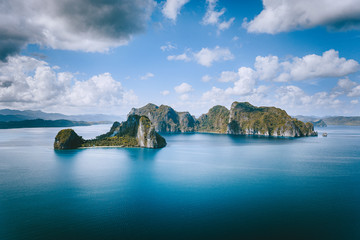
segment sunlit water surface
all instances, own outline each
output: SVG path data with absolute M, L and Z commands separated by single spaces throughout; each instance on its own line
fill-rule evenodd
M 0 239 L 152 239 L 356 239 L 360 239 L 360 127 L 332 126 L 318 129 L 320 137 L 296 138 L 274 138 L 235 136 L 208 134 L 180 134 L 164 135 L 168 143 L 167 147 L 161 150 L 129 148 L 104 148 L 58 151 L 52 149 L 54 137 L 61 128 L 12 129 L 0 130 Z M 90 139 L 109 130 L 110 124 L 74 128 L 78 134 Z M 321 137 L 323 131 L 328 132 L 328 137 Z

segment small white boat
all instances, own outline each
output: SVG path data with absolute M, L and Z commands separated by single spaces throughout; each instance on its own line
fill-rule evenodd
M 323 133 L 322 135 L 323 137 L 327 137 L 327 133 Z

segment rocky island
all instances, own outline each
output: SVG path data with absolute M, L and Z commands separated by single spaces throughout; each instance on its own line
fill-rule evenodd
M 99 136 L 94 139 L 86 140 L 79 136 L 71 129 L 65 129 L 60 131 L 55 138 L 54 149 L 73 149 L 83 147 L 114 146 L 125 147 L 161 148 L 166 146 L 166 140 L 157 133 L 177 133 L 196 132 L 241 135 L 254 135 L 280 137 L 296 137 L 317 136 L 317 132 L 314 131 L 314 125 L 310 122 L 305 123 L 288 115 L 284 110 L 274 107 L 256 107 L 247 102 L 234 102 L 231 106 L 230 110 L 223 106 L 218 105 L 213 107 L 206 113 L 197 118 L 188 112 L 178 112 L 169 106 L 164 105 L 158 106 L 150 103 L 138 109 L 134 108 L 129 112 L 127 121 L 120 123 L 115 121 L 108 133 Z
M 127 120 L 121 123 L 115 121 L 108 133 L 99 136 L 94 139 L 86 140 L 76 134 L 75 130 L 69 129 L 64 129 L 60 131 L 55 138 L 54 147 L 57 150 L 74 149 L 82 147 L 98 147 L 100 146 L 105 147 L 109 146 L 124 147 L 132 147 L 155 148 L 161 148 L 166 146 L 166 140 L 156 132 L 154 126 L 147 116 L 130 115 Z
M 202 115 L 197 119 L 188 112 L 178 112 L 168 106 L 162 105 L 159 107 L 153 104 L 149 104 L 139 109 L 133 108 L 130 112 L 128 116 L 136 114 L 146 116 L 150 119 L 158 132 L 202 132 L 241 135 L 257 135 L 281 137 L 294 137 L 317 136 L 313 124 L 309 122 L 305 123 L 289 116 L 284 110 L 273 107 L 256 107 L 247 102 L 234 102 L 231 106 L 230 110 L 223 106 L 218 105 L 211 108 L 207 113 Z

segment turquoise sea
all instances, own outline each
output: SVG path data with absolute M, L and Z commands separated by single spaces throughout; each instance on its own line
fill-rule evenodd
M 0 240 L 55 239 L 246 239 L 323 239 L 355 240 L 360 239 L 360 127 L 331 126 L 326 128 L 319 128 L 320 137 L 296 138 L 275 138 L 236 136 L 209 134 L 171 134 L 164 135 L 168 143 L 167 147 L 159 150 L 145 149 L 98 148 L 62 151 L 53 151 L 52 143 L 59 128 L 14 129 L 0 130 Z M 86 138 L 94 137 L 109 130 L 110 124 L 74 128 L 78 134 Z M 325 130 L 329 137 L 320 136 Z

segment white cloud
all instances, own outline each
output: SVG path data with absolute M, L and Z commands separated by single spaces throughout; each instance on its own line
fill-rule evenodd
M 184 94 L 180 95 L 180 100 L 182 101 L 186 101 L 190 99 L 190 98 L 189 94 Z
M 341 1 L 325 0 L 319 0 L 315 1 L 311 0 L 303 0 L 299 1 L 295 0 L 284 0 L 280 1 L 276 0 L 263 0 L 264 10 L 252 20 L 249 22 L 245 19 L 243 26 L 247 29 L 248 32 L 253 32 L 275 34 L 281 32 L 285 32 L 293 30 L 311 28 L 319 25 L 326 26 L 332 29 L 338 29 L 343 30 L 360 28 L 360 5 L 358 0 L 345 0 Z
M 352 59 L 348 60 L 344 58 L 339 58 L 339 52 L 331 49 L 322 54 L 321 56 L 314 54 L 307 55 L 301 58 L 297 57 L 293 58 L 291 62 L 283 62 L 282 64 L 286 72 L 288 72 L 293 80 L 302 80 L 314 78 L 325 77 L 341 77 L 358 71 L 360 66 L 358 62 Z
M 159 92 L 164 96 L 166 96 L 170 94 L 170 91 L 166 90 Z
M 8 62 L 0 64 L 0 106 L 13 107 L 21 109 L 36 108 L 50 108 L 58 110 L 66 107 L 75 108 L 79 111 L 85 107 L 94 109 L 100 107 L 104 110 L 110 107 L 117 106 L 127 106 L 137 101 L 137 96 L 131 91 L 126 90 L 122 87 L 121 83 L 113 79 L 110 73 L 105 73 L 91 77 L 90 79 L 83 81 L 77 80 L 73 73 L 64 72 L 56 73 L 46 62 L 37 60 L 30 57 L 19 56 L 15 57 L 9 57 Z
M 152 0 L 123 0 L 95 1 L 79 0 L 75 1 L 39 0 L 11 0 L 11 1 L 0 1 L 0 60 L 4 61 L 7 56 L 19 53 L 22 48 L 28 44 L 37 44 L 55 49 L 75 50 L 89 52 L 106 52 L 111 48 L 127 44 L 133 35 L 144 31 L 156 3 Z
M 202 81 L 205 82 L 209 82 L 212 78 L 212 77 L 208 75 L 204 75 L 202 78 Z
M 210 103 L 218 105 L 219 104 L 221 104 L 225 102 L 229 99 L 229 96 L 224 93 L 226 92 L 222 89 L 216 87 L 212 87 L 211 90 L 206 92 L 202 94 L 202 101 L 210 102 Z
M 164 5 L 162 12 L 165 17 L 171 19 L 171 20 L 176 21 L 176 19 L 181 9 L 185 4 L 189 2 L 189 0 L 167 0 Z
M 223 61 L 232 60 L 234 57 L 228 48 L 222 48 L 218 46 L 217 46 L 213 49 L 203 48 L 198 52 L 194 53 L 194 58 L 197 63 L 204 66 L 209 67 L 214 63 L 212 62 Z
M 238 78 L 239 79 L 234 82 L 234 86 L 230 88 L 227 88 L 225 92 L 226 94 L 235 95 L 244 95 L 251 94 L 254 90 L 256 82 L 256 73 L 253 69 L 245 67 L 241 67 L 238 71 Z
M 352 89 L 351 90 L 348 94 L 347 96 L 352 97 L 360 97 L 360 85 L 358 85 Z
M 220 19 L 224 14 L 227 11 L 225 10 L 227 9 L 223 8 L 219 11 L 215 10 L 217 2 L 217 0 L 207 0 L 207 10 L 205 15 L 202 20 L 202 24 L 207 25 L 213 25 L 217 26 L 219 32 L 227 29 L 231 26 L 235 19 L 234 17 L 226 21 L 227 20 L 221 21 Z
M 342 57 L 339 57 L 339 52 L 331 49 L 326 51 L 321 55 L 312 54 L 301 57 L 294 57 L 286 61 L 281 62 L 277 56 L 257 56 L 255 60 L 254 67 L 257 75 L 256 77 L 260 80 L 266 80 L 278 82 L 298 81 L 318 78 L 337 77 L 342 77 L 357 72 L 360 68 L 360 64 L 356 61 L 352 59 L 346 59 Z M 227 76 L 231 74 L 223 71 L 224 77 L 220 77 L 220 81 L 225 81 Z
M 187 62 L 191 60 L 186 53 L 182 53 L 184 54 L 176 55 L 171 55 L 167 57 L 167 60 L 171 61 L 176 60 L 184 61 Z
M 353 100 L 349 103 L 356 105 L 354 104 L 357 104 L 360 102 L 358 100 Z
M 190 56 L 186 53 L 185 53 L 178 55 L 171 55 L 166 58 L 170 61 L 174 60 L 178 60 L 185 61 L 187 62 L 192 60 L 197 62 L 199 64 L 208 67 L 213 66 L 211 65 L 215 62 L 224 61 L 235 59 L 233 55 L 228 48 L 224 48 L 217 46 L 216 47 L 212 49 L 206 48 L 202 48 L 200 51 L 196 52 L 192 52 L 189 50 L 187 50 L 190 55 Z
M 350 80 L 348 79 L 350 78 L 345 78 L 343 79 L 339 79 L 337 85 L 341 88 L 346 90 L 350 90 L 351 89 L 357 85 L 356 83 Z
M 142 80 L 146 80 L 150 78 L 153 78 L 155 75 L 153 73 L 149 72 L 139 78 Z
M 187 93 L 193 91 L 193 89 L 191 85 L 187 83 L 185 83 L 185 82 L 175 87 L 174 88 L 174 89 L 177 93 L 182 94 Z
M 254 66 L 256 70 L 259 75 L 259 79 L 262 80 L 266 80 L 273 79 L 276 75 L 279 69 L 279 65 L 278 58 L 277 56 L 272 56 L 270 55 L 266 57 L 258 56 L 256 57 Z
M 218 29 L 221 31 L 228 29 L 232 24 L 234 22 L 235 18 L 233 18 L 235 17 L 231 18 L 227 21 L 224 21 L 218 24 Z
M 176 46 L 169 42 L 167 42 L 166 45 L 161 46 L 160 49 L 163 51 L 170 51 L 177 48 Z
M 239 76 L 237 72 L 229 71 L 223 71 L 221 74 L 220 78 L 218 80 L 221 82 L 235 82 L 239 77 Z
M 317 115 L 316 110 L 322 111 L 330 108 L 334 109 L 338 108 L 343 103 L 338 99 L 336 98 L 338 95 L 325 92 L 318 92 L 313 95 L 308 95 L 300 88 L 296 86 L 291 85 L 289 86 L 283 86 L 277 89 L 276 93 L 276 97 L 279 101 L 276 103 L 281 107 L 285 107 L 288 109 L 299 109 L 307 111 L 313 111 L 313 115 Z

